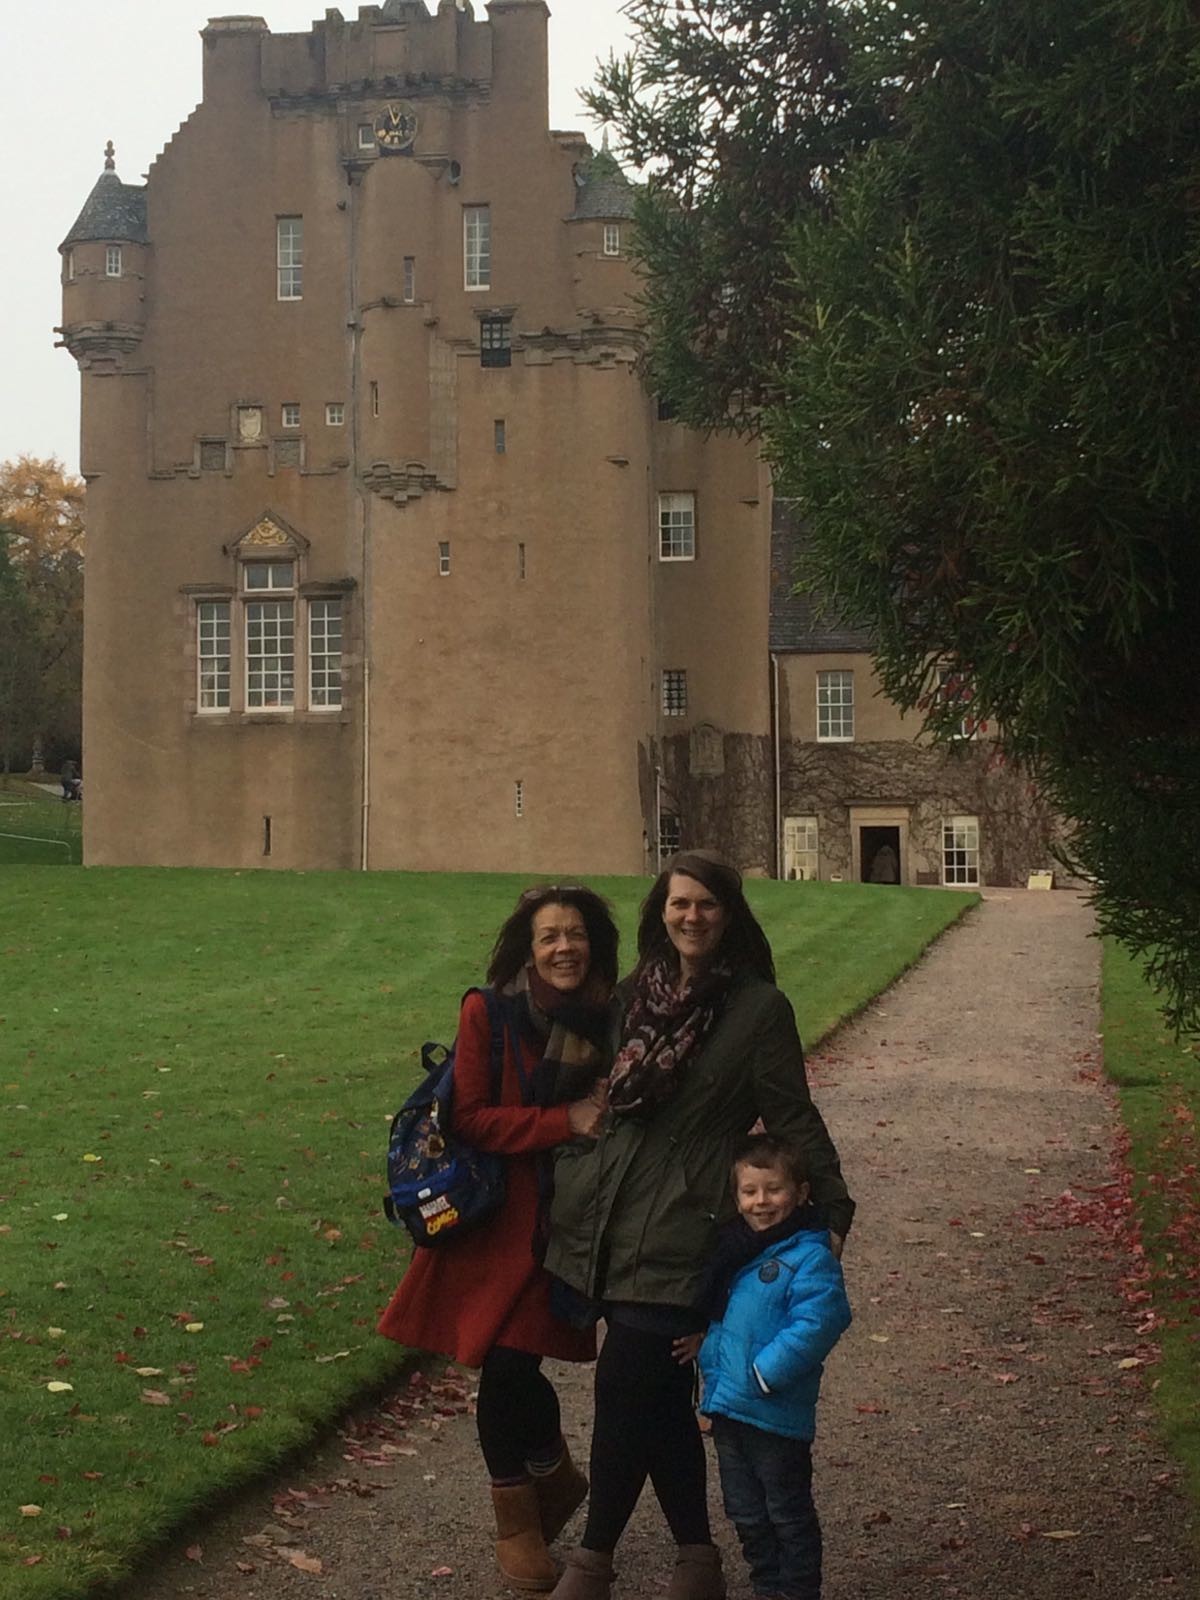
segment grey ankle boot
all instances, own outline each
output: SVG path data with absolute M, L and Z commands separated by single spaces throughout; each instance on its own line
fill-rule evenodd
M 549 1600 L 609 1600 L 613 1578 L 613 1558 L 611 1553 L 596 1552 L 579 1547 L 568 1554 L 564 1570 Z
M 720 1551 L 711 1545 L 682 1545 L 678 1547 L 676 1563 L 667 1592 L 666 1600 L 726 1600 L 727 1589 L 722 1570 Z

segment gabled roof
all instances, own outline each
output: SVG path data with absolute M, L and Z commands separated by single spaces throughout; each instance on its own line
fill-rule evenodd
M 85 241 L 147 242 L 146 193 L 144 186 L 125 185 L 119 178 L 109 155 L 105 171 L 100 175 L 75 223 L 61 245 L 60 249 Z
M 606 147 L 578 167 L 576 173 L 577 192 L 573 220 L 597 219 L 612 220 L 632 219 L 634 213 L 635 191 L 616 159 Z
M 769 646 L 772 651 L 803 653 L 860 652 L 871 650 L 870 631 L 842 624 L 830 611 L 819 595 L 793 593 L 796 563 L 803 546 L 803 526 L 794 508 L 785 501 L 775 499 L 772 522 Z

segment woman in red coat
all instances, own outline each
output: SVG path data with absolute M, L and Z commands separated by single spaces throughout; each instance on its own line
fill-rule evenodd
M 595 1139 L 604 1113 L 618 935 L 604 900 L 586 888 L 554 885 L 526 890 L 497 937 L 487 975 L 506 1017 L 500 1104 L 490 1096 L 491 1032 L 487 1004 L 479 992 L 466 996 L 460 1018 L 454 1066 L 453 1126 L 471 1145 L 507 1156 L 505 1201 L 500 1213 L 461 1240 L 418 1250 L 379 1324 L 380 1332 L 408 1346 L 437 1352 L 480 1370 L 476 1425 L 490 1478 L 497 1526 L 496 1557 L 505 1582 L 520 1590 L 550 1590 L 558 1574 L 546 1548 L 587 1494 L 587 1481 L 572 1462 L 562 1437 L 557 1394 L 541 1369 L 541 1359 L 594 1360 L 594 1334 L 574 1329 L 551 1312 L 548 1276 L 542 1266 L 550 1195 L 551 1151 L 571 1138 Z

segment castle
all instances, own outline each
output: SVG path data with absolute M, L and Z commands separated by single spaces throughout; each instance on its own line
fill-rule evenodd
M 275 34 L 256 16 L 217 17 L 203 29 L 204 97 L 137 186 L 120 181 L 113 153 L 62 247 L 63 342 L 82 371 L 82 472 L 88 483 L 84 713 L 89 863 L 596 873 L 642 873 L 678 844 L 717 844 L 748 868 L 789 876 L 939 882 L 1010 881 L 1044 862 L 1049 820 L 1017 775 L 996 768 L 977 729 L 961 751 L 932 750 L 875 690 L 864 637 L 825 625 L 789 593 L 791 527 L 750 442 L 688 430 L 641 384 L 638 280 L 631 252 L 634 191 L 611 155 L 548 125 L 547 8 L 542 0 L 490 0 L 482 21 L 467 0 L 386 0 L 347 20 L 333 8 L 305 34 Z

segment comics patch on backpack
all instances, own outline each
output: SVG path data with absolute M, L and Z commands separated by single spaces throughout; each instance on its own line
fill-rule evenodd
M 476 1149 L 452 1131 L 455 1050 L 429 1042 L 421 1050 L 424 1078 L 392 1119 L 387 1156 L 388 1191 L 383 1208 L 390 1221 L 406 1228 L 417 1246 L 432 1247 L 458 1237 L 492 1217 L 503 1203 L 505 1192 L 504 1157 Z M 499 1000 L 489 988 L 480 991 L 487 1005 L 491 1037 L 490 1072 L 491 1102 L 499 1104 L 504 1046 L 504 1019 Z

